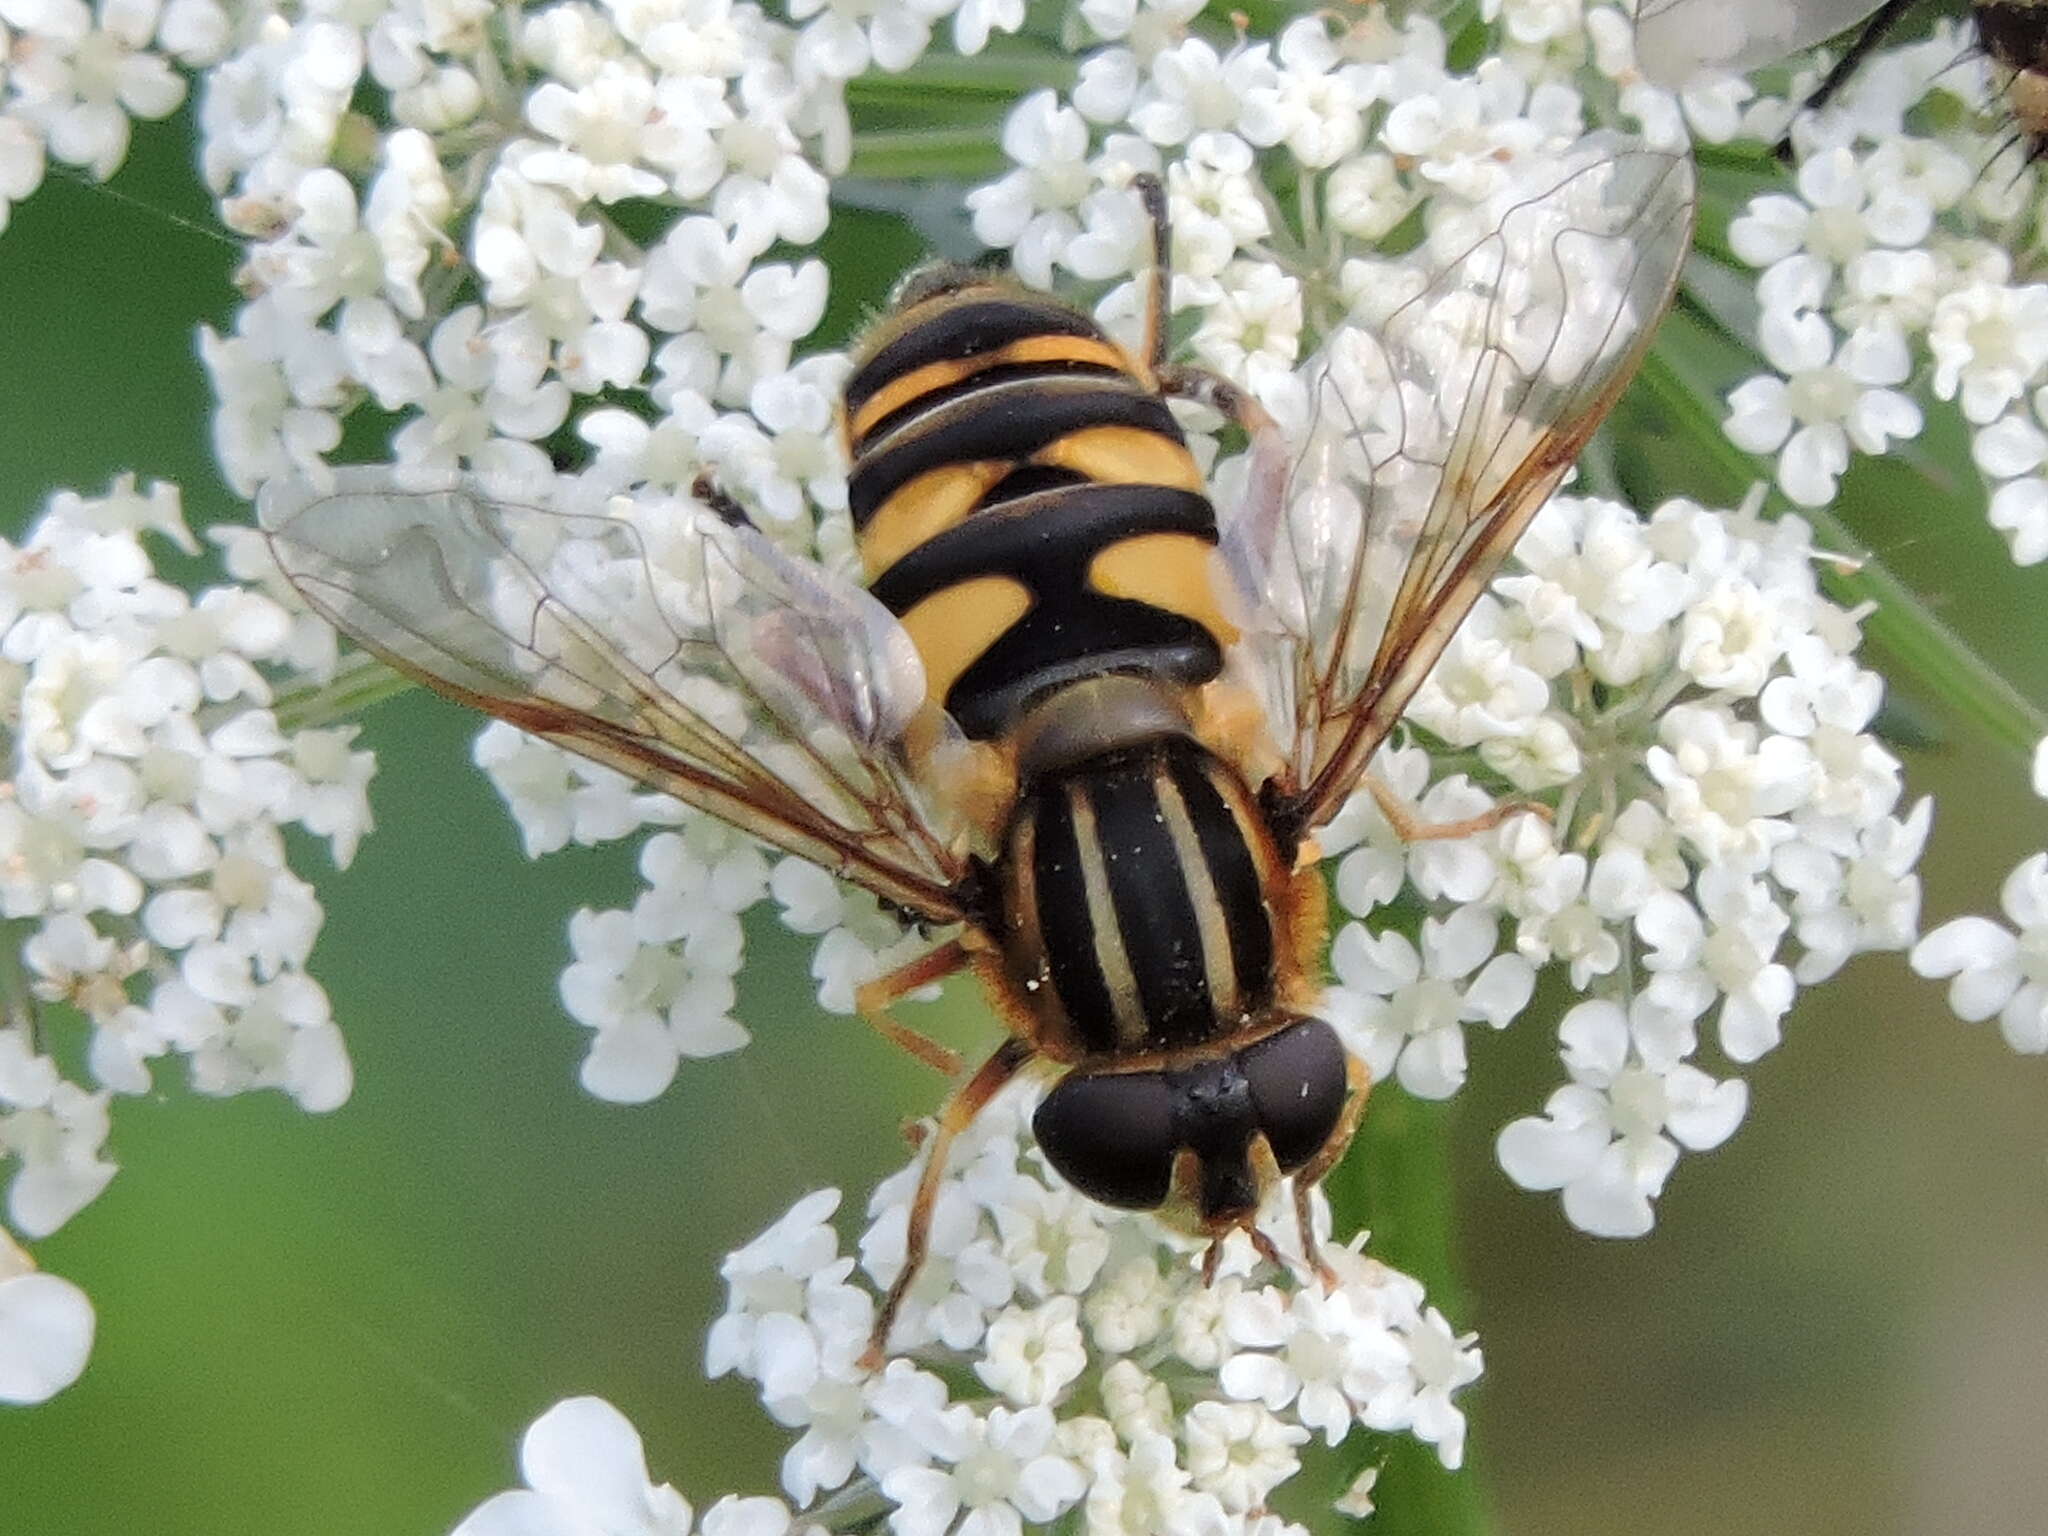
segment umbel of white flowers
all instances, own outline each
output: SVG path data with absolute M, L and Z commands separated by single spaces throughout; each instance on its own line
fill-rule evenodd
M 250 251 L 233 325 L 201 332 L 221 467 L 238 490 L 322 471 L 351 411 L 369 402 L 396 417 L 387 452 L 403 474 L 551 482 L 563 506 L 659 506 L 712 465 L 788 549 L 844 571 L 854 563 L 832 407 L 845 360 L 798 348 L 823 315 L 828 274 L 808 257 L 851 143 L 845 81 L 913 68 L 943 27 L 964 54 L 1027 22 L 1022 0 L 793 6 L 788 22 L 721 0 L 499 7 L 478 0 L 285 10 L 45 0 L 0 7 L 15 43 L 0 76 L 0 200 L 30 196 L 50 157 L 106 175 L 125 153 L 129 119 L 167 114 L 197 79 L 204 176 Z M 1807 527 L 1679 501 L 1649 511 L 1570 497 L 1547 508 L 1445 659 L 1379 771 L 1435 821 L 1532 794 L 1556 810 L 1461 841 L 1404 846 L 1364 797 L 1327 830 L 1339 911 L 1329 1015 L 1388 1091 L 1442 1098 L 1464 1082 L 1466 1029 L 1512 1022 L 1547 967 L 1582 995 L 1557 1024 L 1565 1082 L 1500 1135 L 1502 1166 L 1590 1232 L 1643 1233 L 1680 1152 L 1717 1145 L 1744 1114 L 1742 1068 L 1772 1050 L 1795 995 L 1860 951 L 1913 943 L 1929 805 L 1904 801 L 1896 762 L 1869 731 L 1882 685 L 1856 662 L 1857 620 L 1820 596 Z M 14 794 L 0 806 L 0 914 L 34 925 L 22 956 L 39 998 L 78 1010 L 90 1077 L 72 1083 L 26 1020 L 0 1029 L 0 1138 L 14 1231 L 40 1238 L 104 1188 L 109 1112 L 175 1058 L 207 1092 L 277 1086 L 317 1110 L 347 1096 L 347 1056 L 307 961 L 322 910 L 277 835 L 299 824 L 345 862 L 367 826 L 369 760 L 346 731 L 281 731 L 272 699 L 332 675 L 333 638 L 274 588 L 246 530 L 215 530 L 232 579 L 192 597 L 153 575 L 145 533 L 192 547 L 169 489 L 58 499 L 4 561 L 0 631 Z M 1016 1104 L 994 1112 L 948 1180 L 936 1262 L 905 1319 L 930 1363 L 968 1364 L 984 1391 L 963 1397 L 908 1360 L 856 1380 L 846 1357 L 900 1244 L 901 1183 L 878 1190 L 858 1267 L 823 1222 L 837 1196 L 816 1194 L 727 1264 L 732 1297 L 707 1363 L 756 1381 L 769 1412 L 796 1431 L 783 1491 L 825 1525 L 861 1482 L 896 1504 L 895 1530 L 1001 1532 L 1077 1510 L 1089 1530 L 1288 1530 L 1262 1507 L 1306 1439 L 1368 1427 L 1413 1432 L 1455 1462 L 1477 1351 L 1400 1276 L 1344 1249 L 1339 1290 L 1294 1289 L 1239 1257 L 1204 1291 L 1171 1238 L 1078 1201 L 1018 1139 Z M 1403 290 L 1377 243 L 1418 212 L 1451 221 L 1602 122 L 1658 142 L 1778 136 L 1790 102 L 1725 76 L 1671 95 L 1641 79 L 1618 8 L 1500 0 L 1495 53 L 1455 72 L 1436 24 L 1370 9 L 1235 40 L 1188 5 L 1085 0 L 1073 85 L 1020 101 L 1001 135 L 1012 169 L 970 196 L 975 230 L 1030 282 L 1088 292 L 1115 333 L 1133 333 L 1150 240 L 1128 180 L 1146 170 L 1169 186 L 1181 312 L 1193 355 L 1287 411 L 1306 360 L 1336 326 L 1374 322 Z M 1968 126 L 1920 134 L 1904 115 L 1919 98 L 1985 93 L 1949 40 L 1879 56 L 1866 87 L 1799 129 L 1798 197 L 1759 198 L 1730 230 L 1736 256 L 1757 266 L 1766 374 L 1731 395 L 1727 430 L 1801 503 L 1826 499 L 1850 452 L 1880 453 L 1949 400 L 1971 424 L 2016 559 L 2041 558 L 2048 306 L 1996 244 L 2003 222 L 2038 199 L 2036 173 L 1973 175 L 1991 153 Z M 817 942 L 814 973 L 828 1009 L 896 954 L 897 930 L 868 900 L 606 773 L 494 725 L 476 743 L 533 853 L 641 834 L 644 892 L 628 911 L 575 913 L 562 997 L 590 1036 L 585 1085 L 620 1101 L 659 1095 L 684 1059 L 735 1049 L 743 914 L 763 904 Z M 691 1507 L 648 1478 L 633 1431 L 604 1405 L 573 1399 L 536 1423 L 522 1459 L 528 1486 L 470 1517 L 476 1532 L 688 1531 Z M 2048 856 L 2032 855 L 2006 884 L 2007 925 L 1966 917 L 1921 941 L 1913 961 L 2024 1050 L 2048 1048 Z M 0 1397 L 46 1397 L 84 1366 L 91 1309 L 9 1243 L 0 1252 Z M 714 1536 L 793 1529 L 789 1504 L 725 1499 L 694 1524 Z M 623 198 L 667 200 L 677 214 L 656 242 L 636 246 L 607 211 Z M 588 451 L 559 477 L 542 443 L 567 427 Z M 1914 359 L 1933 360 L 1933 403 L 1904 392 Z M 1219 456 L 1212 418 L 1186 421 L 1206 464 Z M 650 415 L 606 401 L 644 391 Z

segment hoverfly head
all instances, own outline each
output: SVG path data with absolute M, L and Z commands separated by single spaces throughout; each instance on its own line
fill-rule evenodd
M 1349 1134 L 1351 1073 L 1344 1050 L 1331 1026 L 1318 1018 L 1297 1018 L 1239 1049 L 1181 1066 L 1122 1070 L 1076 1070 L 1057 1083 L 1035 1111 L 1033 1133 L 1052 1166 L 1081 1192 L 1111 1207 L 1153 1210 L 1174 1225 L 1214 1238 L 1251 1224 L 1275 1183 L 1318 1162 L 1327 1147 Z

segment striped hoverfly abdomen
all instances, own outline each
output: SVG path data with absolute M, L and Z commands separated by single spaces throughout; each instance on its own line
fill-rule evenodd
M 916 275 L 902 290 L 897 308 L 866 341 L 844 395 L 850 508 L 874 595 L 903 622 L 924 660 L 930 696 L 975 740 L 1003 735 L 1034 700 L 1071 681 L 1118 671 L 1194 686 L 1216 677 L 1236 633 L 1217 606 L 1208 574 L 1219 531 L 1201 474 L 1149 368 L 1133 360 L 1079 310 L 968 269 L 938 268 Z

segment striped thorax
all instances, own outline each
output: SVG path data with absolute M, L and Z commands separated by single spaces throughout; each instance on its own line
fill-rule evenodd
M 1267 895 L 1289 889 L 1289 872 L 1242 780 L 1173 719 L 1164 693 L 1132 678 L 1078 684 L 1042 705 L 1023 754 L 1023 785 L 1005 851 L 1005 950 L 1013 974 L 1030 978 L 1036 1044 L 1058 1060 L 1152 1055 L 1199 1046 L 1255 1027 L 1275 998 L 1276 964 L 1291 948 L 1286 907 Z M 1086 713 L 1091 729 L 1065 728 L 1073 716 Z

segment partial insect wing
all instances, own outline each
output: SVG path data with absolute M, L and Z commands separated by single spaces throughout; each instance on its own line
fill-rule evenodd
M 1877 0 L 1641 0 L 1636 13 L 1636 61 L 1648 79 L 1676 90 L 1698 70 L 1712 68 L 1742 73 L 1814 46 L 1849 29 L 1877 8 Z
M 491 498 L 467 483 L 432 491 L 405 490 L 383 468 L 338 468 L 331 491 L 294 483 L 265 491 L 258 514 L 282 570 L 319 613 L 387 662 L 447 696 L 623 772 L 853 880 L 934 922 L 961 916 L 952 892 L 965 867 L 954 819 L 907 756 L 911 722 L 925 720 L 920 751 L 943 748 L 947 723 L 925 704 L 924 671 L 902 627 L 867 593 L 682 499 L 634 504 L 630 516 L 576 514 Z
M 1265 701 L 1275 738 L 1291 752 L 1291 774 L 1279 815 L 1304 830 L 1334 815 L 1478 595 L 1621 393 L 1670 299 L 1689 240 L 1695 196 L 1690 159 L 1595 135 L 1555 166 L 1466 216 L 1437 225 L 1419 261 L 1390 271 L 1386 319 L 1339 327 L 1310 366 L 1312 423 L 1277 508 L 1250 495 L 1224 514 L 1222 567 L 1239 587 L 1233 606 L 1253 616 L 1235 665 Z
M 864 589 L 832 577 L 815 565 L 788 555 L 753 528 L 718 524 L 705 526 L 705 557 L 714 623 L 727 636 L 722 648 L 780 719 L 800 719 L 806 708 L 839 730 L 867 753 L 886 752 L 901 742 L 926 704 L 926 673 L 914 642 L 893 614 Z

